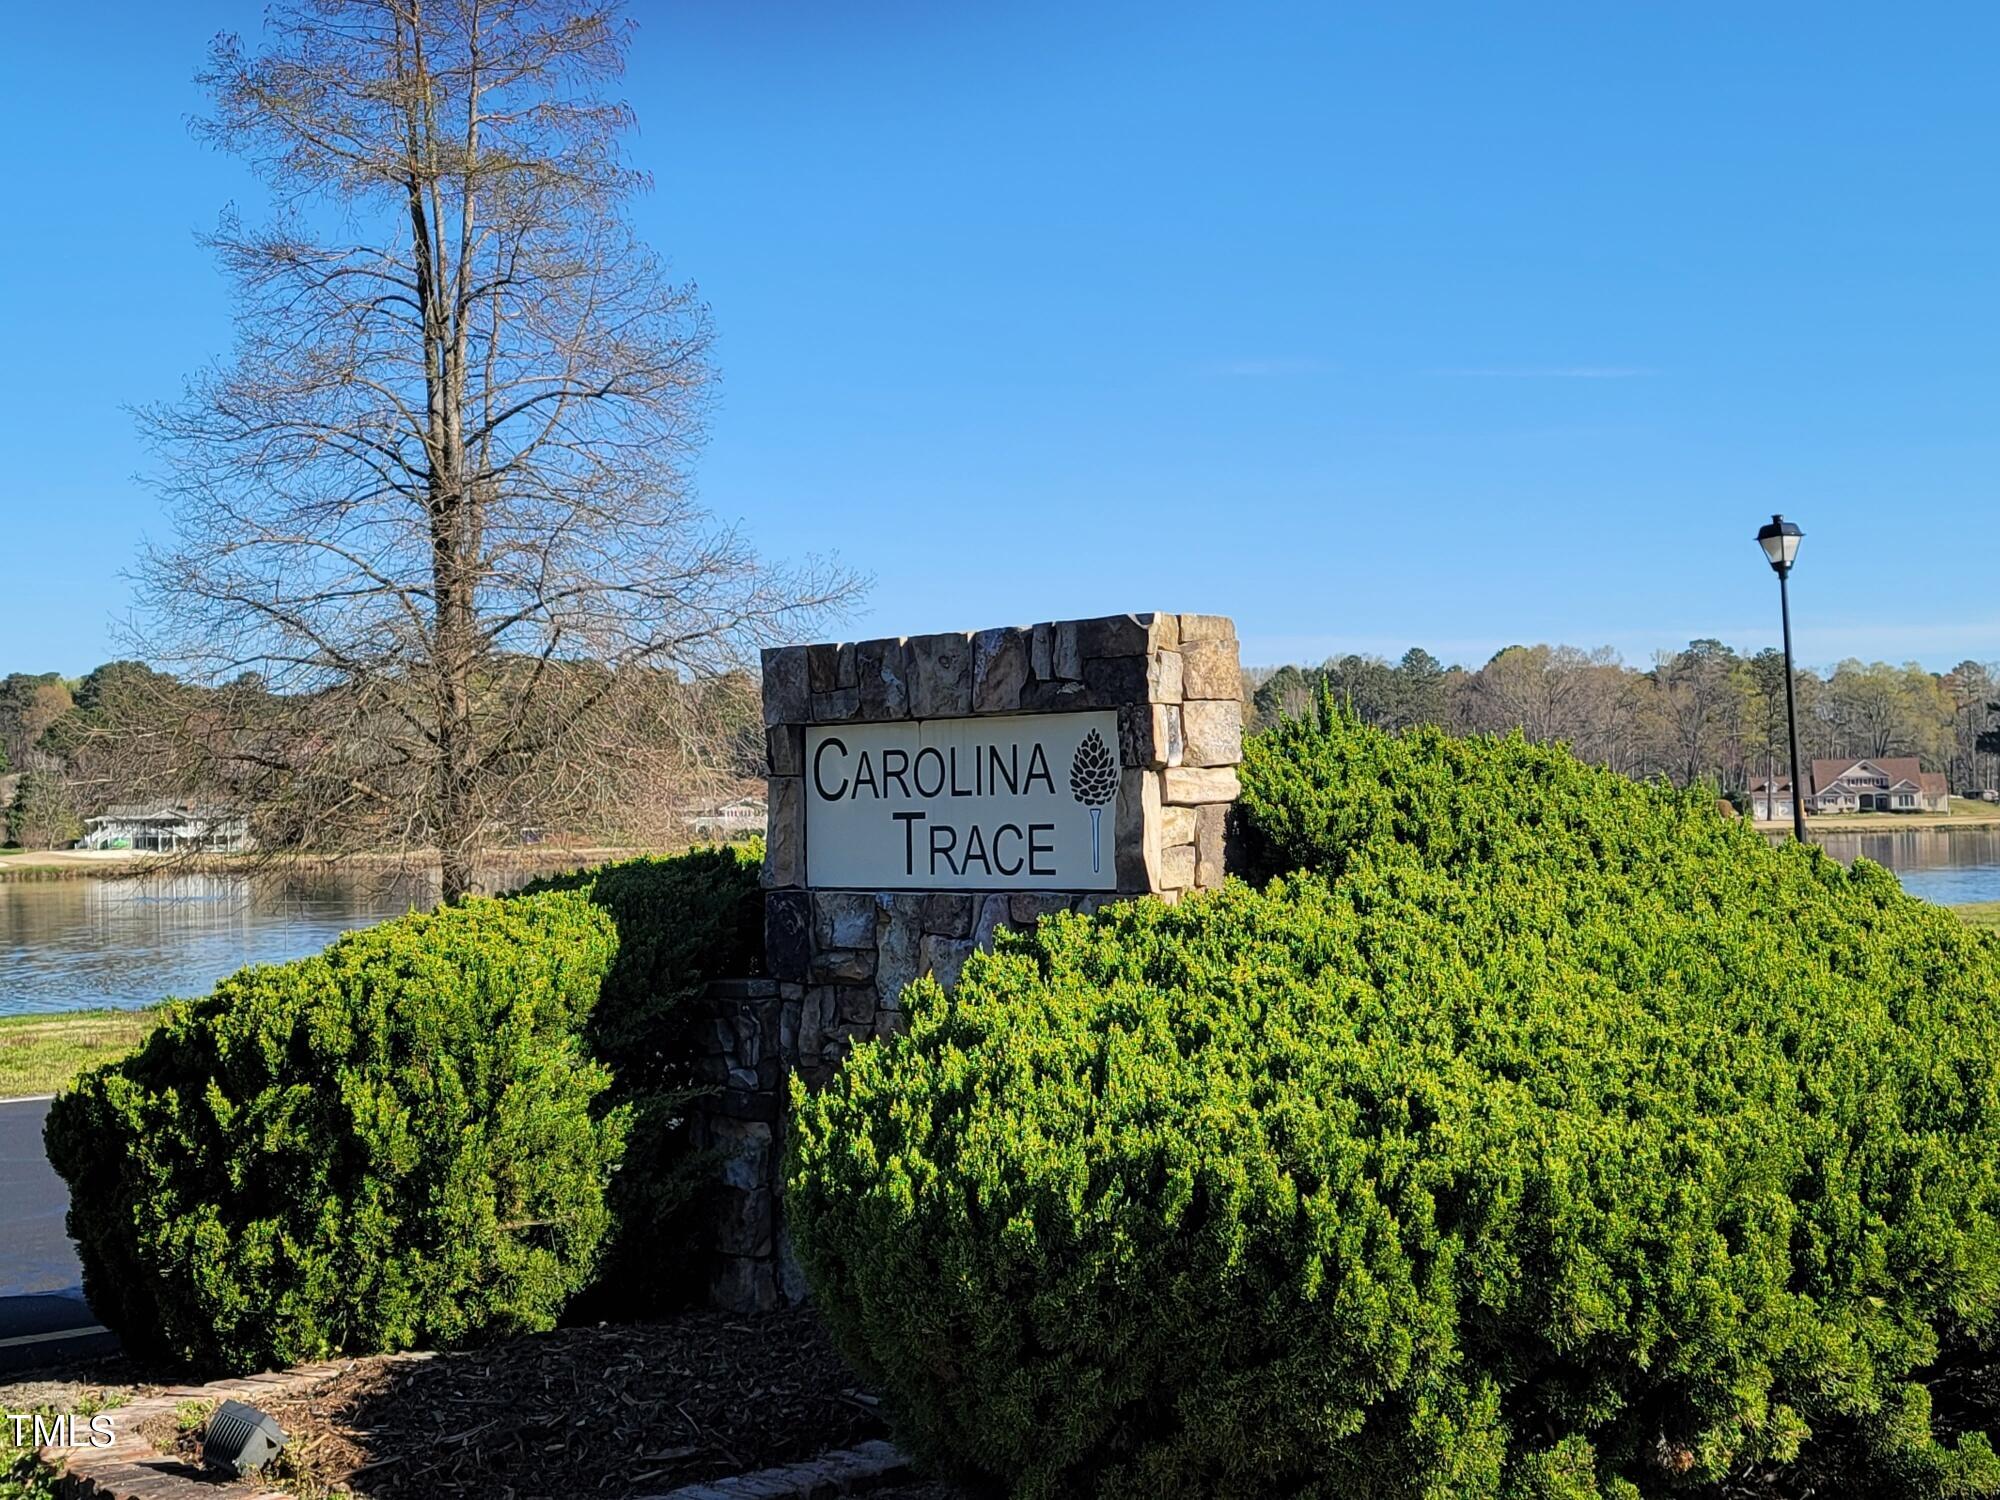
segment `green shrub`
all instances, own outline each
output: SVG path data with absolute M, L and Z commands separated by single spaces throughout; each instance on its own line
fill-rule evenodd
M 1331 717 L 1266 735 L 1245 755 L 1246 834 L 1268 865 L 1311 867 L 1265 888 L 1057 919 L 970 962 L 950 999 L 926 980 L 905 993 L 908 1037 L 863 1045 L 819 1096 L 795 1092 L 787 1208 L 803 1261 L 841 1346 L 890 1401 L 900 1437 L 930 1462 L 1021 1496 L 1624 1497 L 1698 1493 L 1948 1496 L 2000 1494 L 1984 1368 L 2000 1310 L 2000 949 L 1865 864 L 1848 872 L 1812 849 L 1774 848 L 1702 796 L 1637 785 L 1522 741 L 1383 736 Z
M 699 848 L 678 855 L 641 857 L 537 880 L 523 889 L 522 897 L 555 891 L 578 893 L 609 916 L 618 933 L 618 949 L 587 1028 L 593 1055 L 612 1070 L 618 1092 L 685 1086 L 689 1074 L 685 1029 L 689 1005 L 713 978 L 750 976 L 762 971 L 762 912 L 759 877 L 763 851 L 761 839 L 728 846 Z
M 587 1049 L 610 1070 L 613 1082 L 598 1108 L 626 1110 L 630 1118 L 628 1152 L 608 1191 L 614 1223 L 600 1275 L 578 1315 L 628 1318 L 662 1312 L 686 1302 L 705 1285 L 692 1266 L 702 1222 L 697 1199 L 710 1172 L 688 1140 L 688 1105 L 696 1089 L 692 1004 L 712 978 L 752 976 L 762 971 L 761 840 L 665 857 L 643 857 L 538 881 L 523 894 L 552 890 L 575 891 L 606 912 L 619 934 L 618 951 L 586 1030 Z
M 45 1135 L 51 1160 L 70 1186 L 69 1229 L 79 1248 L 90 1305 L 133 1354 L 238 1371 L 351 1352 L 458 1344 L 488 1335 L 548 1328 L 593 1270 L 609 1219 L 602 1185 L 621 1155 L 624 1116 L 592 1110 L 609 1074 L 585 1055 L 578 1037 L 616 950 L 611 922 L 577 895 L 473 901 L 346 935 L 316 958 L 240 971 L 203 1000 L 170 1003 L 154 1035 L 131 1057 L 88 1073 L 52 1104 Z
M 1712 792 L 1673 792 L 1662 785 L 1636 782 L 1578 761 L 1560 746 L 1533 744 L 1517 736 L 1455 738 L 1429 726 L 1394 735 L 1366 729 L 1323 700 L 1316 716 L 1291 719 L 1245 741 L 1238 808 L 1247 878 L 1255 882 L 1305 868 L 1337 877 L 1352 863 L 1406 859 L 1453 873 L 1523 862 L 1615 878 L 1672 876 L 1675 866 L 1710 878 L 1710 860 L 1724 860 L 1748 875 L 1745 851 L 1763 848 L 1755 831 L 1717 816 Z

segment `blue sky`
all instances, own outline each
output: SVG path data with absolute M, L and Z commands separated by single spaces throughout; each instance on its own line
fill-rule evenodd
M 1703 634 L 1753 649 L 1775 638 L 1775 590 L 1750 535 L 1777 508 L 1808 530 L 1794 592 L 1805 660 L 2000 658 L 1995 479 L 2000 472 L 2000 103 L 1991 84 L 2000 13 L 1994 6 L 1474 4 L 826 3 L 643 0 L 626 92 L 642 122 L 630 150 L 657 182 L 635 209 L 640 229 L 713 304 L 724 383 L 700 480 L 704 501 L 777 554 L 834 549 L 876 582 L 845 634 L 909 633 L 1158 606 L 1233 614 L 1252 662 L 1407 646 L 1474 663 L 1510 640 L 1611 644 L 1632 660 Z M 189 140 L 190 76 L 215 29 L 257 30 L 257 2 L 28 6 L 0 63 L 11 233 L 0 240 L 0 446 L 0 668 L 84 669 L 107 656 L 135 542 L 161 525 L 125 405 L 172 395 L 184 373 L 228 347 L 224 285 L 192 238 L 232 199 L 254 216 L 262 195 L 239 167 Z

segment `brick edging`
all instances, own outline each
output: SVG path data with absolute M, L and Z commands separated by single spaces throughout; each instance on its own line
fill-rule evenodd
M 910 1476 L 909 1460 L 891 1443 L 877 1439 L 858 1444 L 855 1448 L 828 1452 L 813 1460 L 678 1488 L 666 1493 L 639 1497 L 635 1500 L 821 1500 L 825 1497 L 864 1494 L 890 1481 Z
M 142 1434 L 141 1429 L 159 1417 L 172 1417 L 186 1401 L 236 1399 L 251 1404 L 292 1397 L 353 1368 L 359 1360 L 318 1362 L 289 1369 L 197 1385 L 167 1385 L 126 1405 L 107 1409 L 117 1437 L 104 1448 L 43 1448 L 40 1459 L 60 1471 L 55 1491 L 66 1500 L 296 1500 L 254 1478 L 223 1483 L 210 1476 L 197 1476 L 191 1465 L 175 1454 L 162 1454 Z M 433 1357 L 427 1351 L 373 1357 L 377 1360 L 420 1361 Z
M 159 1453 L 140 1431 L 157 1418 L 174 1416 L 184 1401 L 236 1399 L 252 1404 L 293 1397 L 350 1370 L 361 1361 L 347 1360 L 302 1365 L 293 1369 L 195 1385 L 170 1385 L 110 1412 L 117 1438 L 104 1448 L 43 1448 L 41 1460 L 61 1470 L 54 1488 L 66 1500 L 297 1500 L 254 1479 L 225 1483 L 197 1474 L 179 1455 Z M 862 1494 L 910 1474 L 908 1459 L 893 1445 L 879 1438 L 808 1461 L 693 1485 L 639 1500 L 823 1500 L 827 1497 Z M 372 1357 L 376 1361 L 421 1361 L 433 1357 L 427 1351 Z

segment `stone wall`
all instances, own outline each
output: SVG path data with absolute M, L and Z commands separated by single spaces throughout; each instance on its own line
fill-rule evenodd
M 715 1162 L 710 1223 L 712 1238 L 709 1298 L 715 1305 L 738 1311 L 767 1310 L 805 1295 L 789 1256 L 781 1256 L 778 1198 L 786 1083 L 780 1044 L 784 1013 L 776 980 L 742 979 L 715 982 L 703 997 L 696 1032 L 701 1044 L 696 1076 L 707 1092 L 697 1103 L 691 1145 Z
M 1026 928 L 1054 910 L 1093 911 L 1108 901 L 1147 894 L 1172 902 L 1224 879 L 1226 824 L 1241 755 L 1242 699 L 1237 640 L 1226 616 L 1140 613 L 970 632 L 782 648 L 763 653 L 769 816 L 766 868 L 766 980 L 720 985 L 709 996 L 707 1073 L 719 1090 L 703 1109 L 702 1137 L 720 1158 L 723 1181 L 713 1296 L 722 1305 L 749 1311 L 800 1295 L 776 1207 L 786 1074 L 819 1087 L 857 1040 L 901 1029 L 903 986 L 926 974 L 950 988 L 972 951 L 989 946 L 998 927 Z M 1116 892 L 807 889 L 805 739 L 810 726 L 1103 709 L 1117 711 L 1120 773 L 1113 838 Z

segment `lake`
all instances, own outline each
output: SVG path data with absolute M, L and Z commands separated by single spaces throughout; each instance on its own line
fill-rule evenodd
M 318 951 L 340 933 L 435 902 L 435 882 L 424 876 L 344 873 L 308 876 L 183 875 L 157 879 L 76 879 L 0 883 L 0 1015 L 105 1007 L 142 1008 L 163 998 L 204 994 L 217 980 L 247 964 L 282 961 Z
M 1856 832 L 1838 831 L 1812 833 L 1813 841 L 1844 863 L 1863 856 L 1894 871 L 1907 891 L 1924 899 L 1948 905 L 2000 900 L 2000 827 L 1981 826 L 1966 828 L 1937 828 Z

